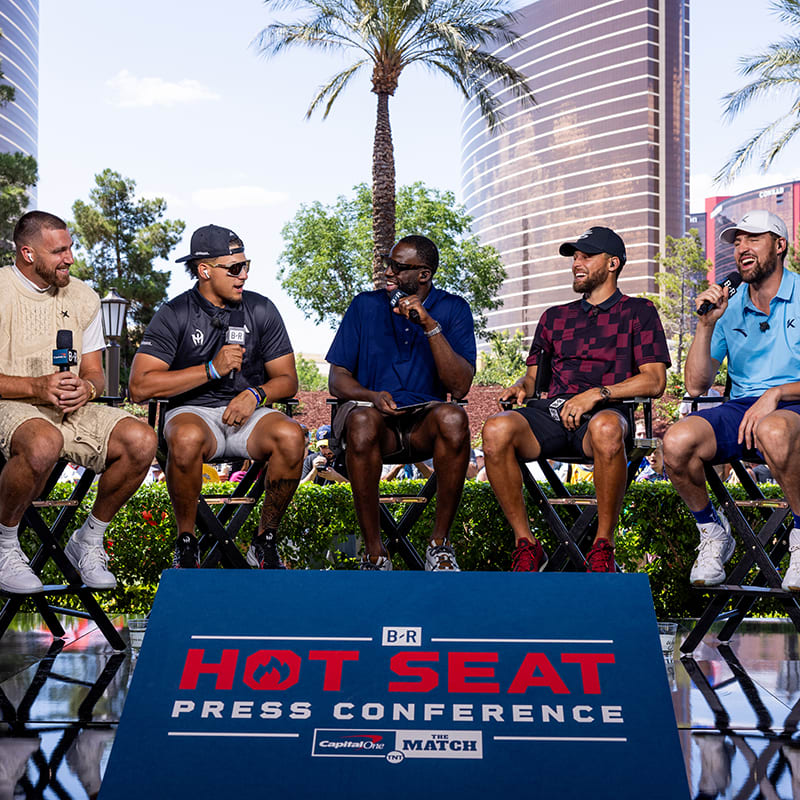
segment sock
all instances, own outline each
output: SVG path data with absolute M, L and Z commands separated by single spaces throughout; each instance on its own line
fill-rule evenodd
M 794 527 L 796 529 L 800 530 L 800 515 L 796 514 L 793 513 Z M 4 531 L 3 530 L 3 526 L 1 524 L 0 526 L 0 532 Z
M 18 534 L 19 524 L 12 526 L 7 526 L 0 524 L 0 546 L 15 546 L 18 542 Z
M 83 544 L 90 545 L 98 545 L 103 546 L 103 539 L 105 531 L 110 523 L 103 522 L 96 519 L 91 513 L 82 527 L 75 531 L 75 536 L 77 541 Z
M 691 512 L 696 521 L 700 525 L 710 523 L 722 524 L 710 500 L 707 505 L 707 506 L 696 512 Z

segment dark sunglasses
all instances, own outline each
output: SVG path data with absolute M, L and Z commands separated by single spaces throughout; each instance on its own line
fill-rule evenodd
M 249 273 L 251 261 L 250 259 L 228 265 L 212 264 L 207 265 L 214 268 L 221 268 L 226 269 L 228 275 L 232 277 L 238 277 L 243 270 Z
M 409 270 L 430 269 L 425 265 L 413 265 L 400 263 L 391 258 L 388 254 L 383 254 L 381 258 L 384 269 L 391 269 L 395 274 Z

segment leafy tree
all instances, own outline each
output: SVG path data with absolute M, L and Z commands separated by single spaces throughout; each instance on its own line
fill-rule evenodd
M 784 261 L 784 266 L 788 269 L 794 272 L 800 273 L 800 254 L 792 242 L 791 236 L 788 243 L 788 249 L 786 257 Z M 798 226 L 797 235 L 794 241 L 798 241 L 797 236 L 800 236 L 800 226 Z
M 309 359 L 298 353 L 296 356 L 296 366 L 299 384 L 299 390 L 304 391 L 322 391 L 327 389 L 328 383 L 326 377 L 321 374 L 317 365 L 313 360 Z
M 37 162 L 33 157 L 17 152 L 12 153 L 0 153 L 0 263 L 8 263 L 14 259 L 15 250 L 12 237 L 14 228 L 18 219 L 28 208 L 30 201 L 29 189 L 37 183 Z
M 159 198 L 149 200 L 135 198 L 135 181 L 107 168 L 95 176 L 95 185 L 89 193 L 90 204 L 77 199 L 72 208 L 75 222 L 71 224 L 77 239 L 74 274 L 94 287 L 102 297 L 113 287 L 130 302 L 120 345 L 123 370 L 128 366 L 140 342 L 145 328 L 153 316 L 158 305 L 166 299 L 170 273 L 156 269 L 152 263 L 157 259 L 166 259 L 181 237 L 185 226 L 184 221 L 164 219 L 167 201 Z
M 672 367 L 682 376 L 684 356 L 696 326 L 695 297 L 708 286 L 706 275 L 711 263 L 703 256 L 702 247 L 697 229 L 691 229 L 686 237 L 680 238 L 666 236 L 666 250 L 656 256 L 661 269 L 656 275 L 656 284 L 660 294 L 649 296 L 658 309 L 667 338 L 675 341 L 676 361 Z
M 795 29 L 792 34 L 769 46 L 760 53 L 740 58 L 740 74 L 749 79 L 749 83 L 724 97 L 724 116 L 731 120 L 748 107 L 751 102 L 763 98 L 777 99 L 783 96 L 784 101 L 781 115 L 755 133 L 733 153 L 717 174 L 716 181 L 731 181 L 753 157 L 761 158 L 759 166 L 762 172 L 766 172 L 775 158 L 800 130 L 800 103 L 797 98 L 800 85 L 800 0 L 772 0 L 771 10 L 777 14 L 783 25 Z
M 307 118 L 322 106 L 324 119 L 342 90 L 362 68 L 371 68 L 372 90 L 377 96 L 377 114 L 373 151 L 373 191 L 374 195 L 372 272 L 375 288 L 383 286 L 383 271 L 380 255 L 388 251 L 395 241 L 395 165 L 389 113 L 389 97 L 395 93 L 402 70 L 414 63 L 448 76 L 467 100 L 476 99 L 483 115 L 491 128 L 500 121 L 500 87 L 508 87 L 513 94 L 532 103 L 533 97 L 523 75 L 483 47 L 494 49 L 501 43 L 510 43 L 515 37 L 510 28 L 513 20 L 507 0 L 265 0 L 265 4 L 275 9 L 292 8 L 304 16 L 296 22 L 274 22 L 261 31 L 256 40 L 260 52 L 266 57 L 277 55 L 289 47 L 303 45 L 314 49 L 353 53 L 356 59 L 321 87 L 308 108 Z
M 331 207 L 316 203 L 301 206 L 295 216 L 282 230 L 285 248 L 279 259 L 280 267 L 278 274 L 282 287 L 308 316 L 337 327 L 352 298 L 359 292 L 371 288 L 373 245 L 370 226 L 372 208 L 370 188 L 363 183 L 356 186 L 352 197 L 340 196 Z M 505 273 L 497 252 L 489 246 L 482 246 L 470 230 L 471 219 L 462 206 L 457 205 L 452 192 L 441 192 L 418 182 L 400 189 L 397 198 L 397 235 L 422 234 L 435 241 L 440 253 L 440 265 L 434 277 L 434 284 L 465 297 L 472 308 L 478 331 L 485 328 L 484 311 L 499 307 L 500 303 L 495 297 Z
M 518 329 L 512 337 L 506 332 L 493 332 L 488 334 L 490 349 L 484 356 L 483 364 L 477 372 L 474 381 L 475 385 L 495 385 L 510 386 L 526 372 L 526 353 L 524 345 L 524 333 Z
M 0 152 L 0 264 L 13 261 L 15 250 L 12 237 L 14 227 L 18 219 L 26 210 L 30 201 L 29 188 L 35 185 L 38 179 L 36 159 L 31 156 L 16 152 Z M 16 88 L 4 82 L 5 76 L 0 69 L 0 108 L 15 100 Z

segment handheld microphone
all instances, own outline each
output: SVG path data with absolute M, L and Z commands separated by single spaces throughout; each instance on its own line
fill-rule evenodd
M 734 296 L 739 286 L 742 282 L 742 276 L 737 272 L 732 272 L 721 282 L 718 285 L 724 288 L 727 287 L 729 290 L 729 299 Z M 714 307 L 714 304 L 708 300 L 705 300 L 696 312 L 698 316 L 703 316 Z
M 73 334 L 71 330 L 63 329 L 57 331 L 56 349 L 52 351 L 52 360 L 53 366 L 58 366 L 60 372 L 65 372 L 69 371 L 71 366 L 76 366 L 78 362 L 77 357 L 77 352 L 72 348 L 73 342 Z
M 395 308 L 401 299 L 410 295 L 397 288 L 389 297 L 391 308 Z M 420 320 L 419 314 L 414 308 L 409 313 L 409 319 L 418 324 Z
M 225 339 L 225 344 L 236 344 L 244 347 L 246 332 L 244 325 L 244 316 L 243 311 L 239 308 L 231 311 L 229 318 L 229 325 L 226 332 Z M 231 370 L 228 377 L 232 380 L 235 376 L 236 370 Z

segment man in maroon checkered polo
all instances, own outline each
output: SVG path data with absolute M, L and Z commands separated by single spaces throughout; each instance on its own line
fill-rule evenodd
M 540 319 L 528 357 L 526 374 L 500 396 L 500 401 L 512 399 L 521 405 L 533 394 L 540 357 L 547 355 L 552 361 L 552 376 L 547 399 L 530 401 L 523 407 L 489 417 L 482 432 L 487 476 L 517 539 L 511 567 L 515 571 L 539 571 L 547 561 L 542 547 L 531 532 L 522 491 L 522 479 L 517 459 L 530 461 L 543 457 L 574 455 L 593 460 L 598 509 L 598 531 L 587 559 L 590 571 L 615 571 L 613 540 L 626 486 L 626 443 L 631 443 L 630 419 L 619 401 L 639 396 L 658 397 L 664 392 L 670 359 L 663 329 L 655 307 L 649 300 L 622 295 L 616 285 L 627 257 L 623 240 L 608 227 L 592 227 L 574 242 L 561 244 L 560 255 L 572 257 L 573 290 L 582 295 L 582 299 L 548 309 Z

